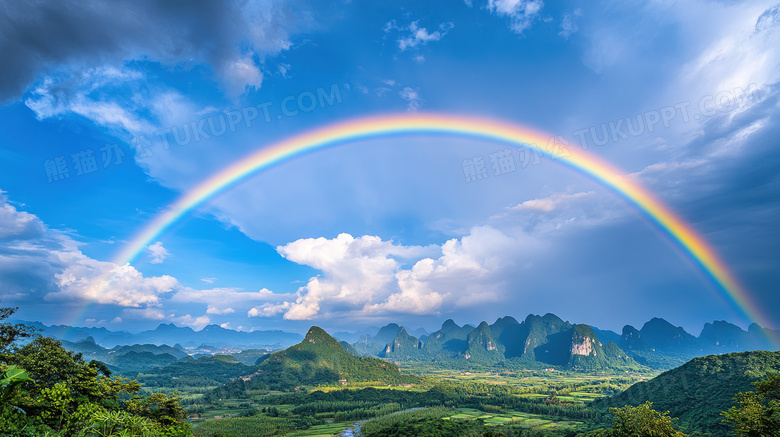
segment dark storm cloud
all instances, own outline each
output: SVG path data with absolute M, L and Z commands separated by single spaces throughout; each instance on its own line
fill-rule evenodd
M 705 169 L 692 174 L 697 178 L 686 183 L 690 188 L 700 187 L 690 191 L 697 194 L 702 191 L 715 191 L 728 193 L 729 203 L 714 200 L 712 196 L 702 196 L 700 200 L 690 199 L 688 204 L 693 207 L 691 213 L 698 211 L 707 216 L 713 216 L 713 208 L 724 213 L 745 208 L 776 208 L 780 186 L 780 114 L 778 107 L 780 99 L 780 83 L 762 89 L 762 100 L 757 104 L 734 116 L 724 115 L 710 120 L 704 125 L 701 135 L 691 142 L 687 157 L 691 158 L 703 154 L 713 154 Z
M 780 297 L 777 293 L 777 285 L 780 281 L 780 271 L 776 268 L 780 263 L 780 228 L 776 225 L 780 212 L 780 112 L 778 108 L 780 101 L 780 83 L 761 88 L 761 101 L 734 116 L 727 114 L 708 120 L 699 136 L 690 143 L 684 159 L 694 161 L 707 157 L 693 168 L 681 167 L 661 174 L 670 187 L 681 186 L 680 193 L 672 201 L 672 206 L 712 244 L 753 295 L 766 314 L 780 314 Z M 656 190 L 663 192 L 664 187 L 654 186 Z M 775 328 L 780 321 L 775 319 Z
M 208 62 L 218 70 L 229 68 L 230 62 L 243 54 L 273 53 L 288 47 L 288 32 L 305 24 L 311 17 L 300 5 L 273 1 L 252 2 L 236 0 L 219 2 L 209 1 L 126 1 L 104 2 L 93 1 L 75 2 L 34 0 L 30 1 L 5 1 L 0 4 L 0 48 L 4 61 L 0 74 L 0 101 L 15 99 L 42 75 L 60 67 L 69 66 L 75 69 L 130 59 L 147 59 L 168 64 L 183 62 Z

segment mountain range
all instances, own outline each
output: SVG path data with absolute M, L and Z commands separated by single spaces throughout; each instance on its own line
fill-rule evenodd
M 492 325 L 484 321 L 477 326 L 469 325 L 459 326 L 451 319 L 444 322 L 440 329 L 430 334 L 423 340 L 410 334 L 405 327 L 392 323 L 378 329 L 376 335 L 365 335 L 352 345 L 360 355 L 380 357 L 394 361 L 426 361 L 493 365 L 501 363 L 546 366 L 558 366 L 570 369 L 635 368 L 642 365 L 657 369 L 669 369 L 680 365 L 697 356 L 754 350 L 773 350 L 780 341 L 780 332 L 752 324 L 747 331 L 725 321 L 706 323 L 698 338 L 661 318 L 653 318 L 638 329 L 626 324 L 621 334 L 583 324 L 571 324 L 550 313 L 543 316 L 529 315 L 521 322 L 510 316 L 499 318 Z
M 620 333 L 583 324 L 573 324 L 549 313 L 542 316 L 530 314 L 521 322 L 511 316 L 501 317 L 491 324 L 485 321 L 476 325 L 459 325 L 450 319 L 445 321 L 438 330 L 429 334 L 422 329 L 410 330 L 394 322 L 375 329 L 373 334 L 335 333 L 343 349 L 354 355 L 383 358 L 390 361 L 446 362 L 452 365 L 480 365 L 513 364 L 531 367 L 559 367 L 584 370 L 609 368 L 630 369 L 641 365 L 657 369 L 674 368 L 698 356 L 755 350 L 775 350 L 774 344 L 780 344 L 780 332 L 753 324 L 746 330 L 725 321 L 708 322 L 697 337 L 661 318 L 653 318 L 639 329 L 627 324 Z M 82 328 L 63 325 L 46 326 L 38 322 L 21 322 L 40 329 L 43 334 L 65 341 L 68 348 L 83 353 L 86 357 L 112 363 L 128 351 L 118 349 L 122 345 L 138 345 L 133 351 L 138 353 L 167 354 L 177 359 L 183 354 L 198 356 L 225 353 L 236 355 L 241 349 L 280 349 L 300 342 L 303 337 L 299 334 L 276 330 L 245 332 L 209 325 L 199 331 L 170 324 L 161 324 L 155 329 L 138 333 L 116 332 L 103 328 Z M 251 357 L 247 357 L 246 364 L 251 364 L 265 351 L 258 351 Z M 165 364 L 166 359 L 146 357 L 156 366 Z M 117 361 L 142 362 L 139 355 Z M 165 350 L 149 346 L 174 345 Z
M 482 365 L 515 364 L 530 367 L 561 367 L 569 369 L 637 369 L 641 367 L 613 342 L 605 344 L 600 341 L 590 326 L 582 324 L 571 324 L 552 314 L 541 316 L 529 315 L 522 323 L 510 316 L 500 318 L 492 325 L 484 321 L 475 327 L 471 325 L 459 326 L 451 319 L 444 322 L 439 330 L 432 333 L 423 341 L 408 333 L 404 327 L 393 324 L 381 328 L 375 337 L 365 336 L 353 345 L 357 351 L 366 355 L 373 355 L 393 361 L 425 361 L 446 363 L 451 366 L 464 365 Z M 394 338 L 389 335 L 392 330 L 396 330 Z M 376 347 L 386 340 L 390 340 L 381 347 Z
M 190 348 L 205 344 L 216 346 L 239 348 L 246 348 L 269 347 L 277 349 L 289 346 L 298 342 L 303 338 L 300 334 L 287 332 L 279 330 L 270 330 L 246 332 L 227 329 L 217 325 L 208 325 L 197 332 L 189 327 L 179 327 L 173 324 L 160 324 L 157 328 L 137 333 L 131 333 L 124 331 L 111 331 L 102 327 L 73 327 L 65 325 L 54 325 L 48 326 L 38 322 L 31 322 L 19 321 L 19 322 L 39 329 L 41 334 L 61 340 L 66 340 L 72 342 L 78 342 L 91 337 L 96 344 L 110 349 L 118 345 L 149 344 L 162 345 L 179 345 Z

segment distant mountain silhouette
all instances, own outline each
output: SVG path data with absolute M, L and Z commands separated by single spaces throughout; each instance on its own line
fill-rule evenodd
M 254 347 L 273 347 L 280 348 L 294 344 L 303 338 L 300 334 L 276 330 L 245 332 L 223 328 L 218 325 L 208 325 L 198 332 L 189 327 L 179 327 L 171 323 L 163 323 L 153 330 L 149 330 L 134 334 L 123 331 L 113 332 L 103 328 L 83 328 L 60 325 L 47 326 L 39 322 L 21 322 L 40 329 L 43 335 L 75 343 L 90 337 L 98 344 L 106 348 L 112 348 L 118 345 L 149 344 L 162 345 L 169 345 L 178 344 L 183 347 L 194 347 L 205 343 L 214 346 L 230 346 L 247 348 Z

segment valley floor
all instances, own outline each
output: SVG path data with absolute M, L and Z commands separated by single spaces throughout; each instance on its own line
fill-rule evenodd
M 402 424 L 417 424 L 417 432 L 425 433 L 425 424 L 435 427 L 512 427 L 517 430 L 535 430 L 542 435 L 573 435 L 577 431 L 586 430 L 603 417 L 586 407 L 586 403 L 597 398 L 618 393 L 636 382 L 652 378 L 656 374 L 639 372 L 609 373 L 588 373 L 536 370 L 518 371 L 499 371 L 493 370 L 471 371 L 447 369 L 411 363 L 402 365 L 404 372 L 423 376 L 421 384 L 394 386 L 366 383 L 302 388 L 290 393 L 275 392 L 243 393 L 234 398 L 213 398 L 204 387 L 188 389 L 179 388 L 196 436 L 219 436 L 286 435 L 291 436 L 390 435 L 383 431 L 383 423 L 396 429 Z

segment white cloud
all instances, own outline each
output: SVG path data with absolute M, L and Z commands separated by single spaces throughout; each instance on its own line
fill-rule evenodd
M 207 304 L 206 314 L 224 315 L 236 312 L 236 307 L 240 311 L 259 302 L 276 302 L 290 298 L 294 295 L 288 294 L 278 294 L 264 288 L 256 292 L 246 292 L 233 288 L 217 288 L 213 289 L 199 290 L 187 287 L 183 287 L 176 292 L 170 299 L 171 302 L 180 303 L 203 303 Z
M 260 89 L 263 79 L 263 74 L 253 60 L 251 56 L 246 56 L 224 65 L 221 76 L 224 78 L 224 87 L 229 97 L 235 98 L 241 95 L 247 90 Z M 283 74 L 287 73 L 285 69 Z
M 539 243 L 524 235 L 512 237 L 494 228 L 484 226 L 471 229 L 470 235 L 447 241 L 440 247 L 412 247 L 400 246 L 373 236 L 354 238 L 346 233 L 330 240 L 322 238 L 299 240 L 276 249 L 287 259 L 313 267 L 323 272 L 322 276 L 311 277 L 306 286 L 299 288 L 296 299 L 276 304 L 268 304 L 251 309 L 248 315 L 269 317 L 283 312 L 285 319 L 304 320 L 320 317 L 334 317 L 338 314 L 347 313 L 354 317 L 369 316 L 382 316 L 395 313 L 416 314 L 433 314 L 443 309 L 497 301 L 503 293 L 502 277 L 524 251 L 538 252 Z M 397 259 L 416 260 L 409 269 Z M 438 254 L 435 259 L 429 255 Z
M 543 5 L 542 0 L 488 0 L 488 9 L 492 12 L 500 16 L 505 16 L 510 18 L 510 29 L 514 32 L 519 34 L 530 27 L 533 22 L 537 17 Z
M 397 42 L 400 50 L 402 51 L 424 45 L 432 41 L 440 41 L 454 26 L 454 24 L 450 22 L 440 24 L 438 29 L 430 33 L 426 28 L 417 26 L 419 21 L 415 21 L 402 31 L 408 31 L 407 36 L 399 38 Z
M 357 310 L 372 302 L 386 298 L 394 287 L 394 276 L 404 261 L 435 250 L 431 247 L 409 246 L 399 246 L 375 236 L 364 236 L 355 238 L 348 234 L 341 234 L 333 239 L 301 239 L 277 248 L 278 252 L 288 260 L 313 267 L 323 272 L 324 277 L 313 277 L 299 290 L 297 299 L 285 313 L 285 318 L 295 320 L 312 318 L 321 311 L 320 303 L 324 301 L 330 306 L 334 305 L 353 310 Z M 273 307 L 258 308 L 257 313 L 279 311 L 287 308 L 281 306 Z
M 160 241 L 158 241 L 151 245 L 146 248 L 150 255 L 152 264 L 161 264 L 166 258 L 170 253 L 165 249 Z
M 287 78 L 289 74 L 291 68 L 290 64 L 283 63 L 279 65 L 278 65 L 277 69 L 280 75 L 283 77 Z
M 407 101 L 407 111 L 411 112 L 415 112 L 421 107 L 424 102 L 419 95 L 419 89 L 414 89 L 410 87 L 406 87 L 399 92 L 400 97 L 406 101 Z
M 208 305 L 207 314 L 231 314 L 242 304 L 247 307 L 249 302 L 275 302 L 293 295 L 276 295 L 265 289 L 252 293 L 242 293 L 232 289 L 196 290 L 181 286 L 175 278 L 167 275 L 147 277 L 130 264 L 119 265 L 90 258 L 78 250 L 81 244 L 65 233 L 47 228 L 37 216 L 15 209 L 0 190 L 0 282 L 3 286 L 3 302 L 12 301 L 22 306 L 29 304 L 58 306 L 74 305 L 80 308 L 89 302 L 105 305 L 93 307 L 98 311 L 114 311 L 109 315 L 101 314 L 113 324 L 120 324 L 130 320 L 164 320 L 195 327 L 203 326 L 210 321 L 206 315 L 195 317 L 188 315 L 177 317 L 175 310 L 169 310 L 170 304 L 189 303 L 204 303 Z
M 130 265 L 118 266 L 112 263 L 99 261 L 87 257 L 80 252 L 69 251 L 58 253 L 60 260 L 67 266 L 62 272 L 55 275 L 59 291 L 50 292 L 43 298 L 48 301 L 58 301 L 76 299 L 88 300 L 103 304 L 114 304 L 127 307 L 138 307 L 144 305 L 158 305 L 160 301 L 160 295 L 171 292 L 179 286 L 178 281 L 171 276 L 147 277 Z
M 551 212 L 555 210 L 563 203 L 567 203 L 573 200 L 580 199 L 594 194 L 594 192 L 581 192 L 577 193 L 571 194 L 556 193 L 547 198 L 533 199 L 525 201 L 509 209 L 513 211 L 529 210 L 534 211 Z
M 234 309 L 229 307 L 224 309 L 215 308 L 213 307 L 209 307 L 206 312 L 207 314 L 211 314 L 222 315 L 234 313 L 235 311 Z
M 251 308 L 246 314 L 250 317 L 272 317 L 279 314 L 291 309 L 293 305 L 291 302 L 283 302 L 278 304 L 267 303 L 260 306 Z M 298 317 L 299 320 L 302 317 Z M 294 319 L 296 317 L 291 317 Z
M 156 308 L 141 308 L 137 309 L 133 308 L 127 308 L 122 310 L 122 314 L 125 319 L 134 319 L 153 320 L 157 320 L 157 321 L 166 319 L 165 313 L 162 309 Z M 117 317 L 119 323 L 122 321 L 122 317 Z
M 145 94 L 149 86 L 145 78 L 140 72 L 126 67 L 119 70 L 113 67 L 99 67 L 69 75 L 47 76 L 39 85 L 34 88 L 24 103 L 41 119 L 70 114 L 76 114 L 88 119 L 96 124 L 126 134 L 135 135 L 146 134 L 152 137 L 151 133 L 156 130 L 155 124 L 149 120 L 171 123 L 167 115 L 180 111 L 184 97 L 173 91 L 157 91 L 150 100 Z M 129 95 L 125 96 L 121 93 L 109 92 L 118 87 L 127 88 Z M 152 116 L 147 120 L 137 114 L 146 112 Z M 199 112 L 193 107 L 187 106 L 187 113 Z
M 187 313 L 186 315 L 178 317 L 172 317 L 172 322 L 180 326 L 182 325 L 191 327 L 196 330 L 201 329 L 210 323 L 210 318 L 205 315 L 197 317 L 194 317 Z
M 777 25 L 780 6 L 776 5 L 768 8 L 758 2 L 754 4 L 743 4 L 738 7 L 724 8 L 712 8 L 693 12 L 699 15 L 703 14 L 710 21 L 718 23 L 720 27 L 717 38 L 708 38 L 706 47 L 683 66 L 680 85 L 681 89 L 672 90 L 679 95 L 688 95 L 701 96 L 722 91 L 731 91 L 737 88 L 744 88 L 751 84 L 756 84 L 760 87 L 780 80 L 780 73 L 775 67 L 780 61 L 780 51 L 776 50 L 780 42 L 780 34 L 777 30 Z M 675 10 L 680 16 L 681 21 L 683 12 Z M 684 14 L 689 14 L 693 11 L 685 10 Z
M 43 234 L 45 230 L 42 222 L 35 216 L 24 211 L 20 211 L 8 202 L 4 192 L 0 189 L 0 241 L 5 241 L 21 239 L 25 239 Z
M 575 33 L 579 30 L 578 26 L 575 20 L 575 17 L 581 16 L 582 12 L 580 8 L 577 8 L 571 15 L 569 14 L 564 15 L 561 22 L 559 35 L 566 39 L 570 36 Z
M 9 203 L 4 193 L 0 190 L 0 239 L 3 243 L 0 247 L 0 281 L 3 285 L 6 298 L 22 299 L 32 294 L 39 294 L 45 301 L 54 302 L 77 300 L 131 307 L 137 307 L 160 304 L 160 296 L 170 292 L 179 286 L 176 279 L 166 275 L 155 277 L 146 277 L 130 265 L 122 266 L 89 258 L 79 250 L 80 244 L 63 232 L 48 229 L 38 217 L 23 211 L 19 211 Z M 20 270 L 28 273 L 20 275 Z

